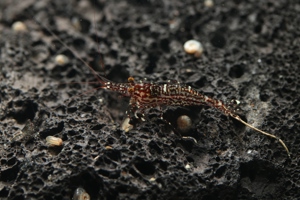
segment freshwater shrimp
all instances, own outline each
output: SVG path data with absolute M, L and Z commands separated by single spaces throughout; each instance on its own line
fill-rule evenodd
M 280 142 L 280 143 L 288 154 L 288 157 L 291 157 L 291 154 L 285 143 L 278 137 L 274 135 L 261 130 L 244 121 L 244 120 L 220 100 L 214 99 L 202 94 L 190 86 L 187 86 L 178 82 L 174 83 L 170 81 L 166 83 L 153 83 L 135 82 L 134 77 L 129 77 L 127 83 L 119 83 L 113 82 L 100 75 L 87 63 L 77 54 L 77 52 L 67 45 L 54 33 L 49 29 L 41 24 L 37 20 L 37 22 L 56 38 L 62 45 L 68 49 L 87 67 L 88 67 L 93 74 L 101 85 L 100 88 L 120 93 L 122 95 L 130 98 L 129 107 L 130 108 L 126 113 L 130 119 L 132 113 L 136 118 L 145 119 L 138 117 L 138 111 L 143 115 L 146 110 L 150 108 L 166 106 L 196 106 L 205 105 L 216 109 L 221 112 L 225 115 L 234 118 L 248 127 L 262 134 L 275 139 Z
M 279 141 L 286 151 L 290 158 L 290 152 L 286 145 L 281 139 L 274 135 L 261 130 L 253 126 L 241 119 L 241 117 L 233 112 L 230 107 L 226 105 L 220 100 L 214 99 L 200 93 L 196 90 L 189 86 L 184 85 L 179 83 L 171 83 L 170 81 L 166 83 L 145 83 L 141 82 L 137 83 L 135 82 L 133 77 L 128 77 L 128 83 L 117 83 L 110 81 L 102 76 L 98 75 L 98 78 L 101 84 L 101 88 L 112 91 L 118 92 L 124 96 L 130 97 L 130 101 L 129 105 L 130 109 L 130 113 L 127 113 L 129 118 L 131 113 L 138 117 L 136 112 L 140 112 L 143 116 L 146 109 L 157 107 L 168 106 L 199 106 L 204 105 L 212 107 L 216 109 L 224 114 L 233 118 L 239 121 L 250 128 L 259 132 L 267 136 L 275 139 Z

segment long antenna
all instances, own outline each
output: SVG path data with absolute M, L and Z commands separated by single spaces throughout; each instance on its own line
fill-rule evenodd
M 90 69 L 98 81 L 102 84 L 103 84 L 103 81 L 99 78 L 99 74 L 85 61 L 82 59 L 76 51 L 77 50 L 75 50 L 62 41 L 56 34 L 47 27 L 45 26 L 33 17 L 33 20 L 38 24 L 45 29 L 66 48 L 74 54 L 77 59 L 78 59 L 86 66 Z
M 239 121 L 250 128 L 259 132 L 267 136 L 275 139 L 279 141 L 286 151 L 289 157 L 290 158 L 291 158 L 291 154 L 286 145 L 280 138 L 274 135 L 263 131 L 251 125 L 243 120 L 236 114 L 230 108 L 230 106 L 226 106 L 222 101 L 210 98 L 201 94 L 197 93 L 197 95 L 198 97 L 199 95 L 200 99 L 204 99 L 205 103 L 210 106 L 216 108 L 224 113 L 225 115 L 230 116 L 235 119 Z M 231 101 L 234 102 L 236 101 Z
M 99 37 L 97 35 L 98 30 L 97 27 L 95 12 L 93 12 L 94 26 L 96 37 L 97 46 L 97 50 L 99 54 L 100 58 L 100 63 L 103 71 L 105 70 L 103 57 L 102 56 L 100 52 L 101 52 L 100 49 L 99 41 Z
M 237 115 L 230 113 L 229 114 L 230 116 L 239 121 L 245 125 L 267 136 L 275 139 L 278 140 L 285 149 L 289 157 L 290 159 L 291 157 L 291 156 L 290 152 L 285 144 L 281 139 L 274 135 L 263 131 L 249 124 L 243 120 Z

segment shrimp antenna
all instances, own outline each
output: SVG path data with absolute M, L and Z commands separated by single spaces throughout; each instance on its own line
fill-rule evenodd
M 291 157 L 291 155 L 289 150 L 286 145 L 281 139 L 274 135 L 263 131 L 251 125 L 243 120 L 237 115 L 230 113 L 229 114 L 230 116 L 239 121 L 250 128 L 259 132 L 267 136 L 275 139 L 279 141 L 286 151 L 289 157 L 290 159 Z
M 70 47 L 64 42 L 52 31 L 47 27 L 45 26 L 36 19 L 34 18 L 36 17 L 32 17 L 34 21 L 46 30 L 56 39 L 66 48 L 74 54 L 77 59 L 78 59 L 86 66 L 90 69 L 98 81 L 103 85 L 105 83 L 100 79 L 102 78 L 89 64 L 80 57 L 78 53 L 74 49 Z

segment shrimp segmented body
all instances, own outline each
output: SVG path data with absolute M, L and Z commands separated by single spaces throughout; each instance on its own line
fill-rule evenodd
M 166 106 L 195 106 L 206 105 L 214 108 L 226 115 L 231 117 L 239 121 L 250 128 L 259 132 L 267 136 L 275 139 L 279 141 L 286 151 L 290 158 L 290 153 L 286 145 L 281 139 L 274 135 L 263 131 L 253 126 L 241 119 L 241 117 L 233 112 L 230 107 L 226 105 L 220 100 L 214 99 L 202 94 L 190 86 L 187 86 L 178 82 L 174 83 L 169 82 L 165 83 L 151 83 L 135 82 L 133 77 L 128 77 L 128 83 L 115 83 L 103 77 L 98 75 L 98 79 L 102 85 L 101 88 L 113 91 L 118 92 L 124 96 L 130 97 L 130 113 L 132 113 L 136 116 L 138 111 L 142 113 L 147 109 L 150 108 Z

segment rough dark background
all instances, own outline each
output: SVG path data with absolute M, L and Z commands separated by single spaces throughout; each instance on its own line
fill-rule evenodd
M 184 1 L 150 0 L 146 1 L 64 0 L 0 0 L 0 104 L 0 160 L 1 164 L 0 181 L 0 199 L 71 199 L 76 188 L 82 187 L 95 199 L 300 199 L 299 151 L 300 143 L 299 119 L 300 7 L 299 1 L 274 0 L 262 1 L 250 0 L 216 1 L 212 8 L 205 7 L 203 1 Z M 190 85 L 209 96 L 226 101 L 235 98 L 243 102 L 240 113 L 250 123 L 283 139 L 292 152 L 292 158 L 288 159 L 286 153 L 279 143 L 244 126 L 214 109 L 205 107 L 183 108 L 163 107 L 165 117 L 176 127 L 175 119 L 182 114 L 188 114 L 193 120 L 193 129 L 188 133 L 198 140 L 197 144 L 183 139 L 162 121 L 158 119 L 160 114 L 156 108 L 147 112 L 149 118 L 146 122 L 137 124 L 134 129 L 126 133 L 120 129 L 129 100 L 109 91 L 94 90 L 92 85 L 81 83 L 96 80 L 90 70 L 54 37 L 45 27 L 49 28 L 63 41 L 77 51 L 81 58 L 106 77 L 117 82 L 126 82 L 129 75 L 139 80 L 147 79 L 155 81 L 177 80 Z M 199 60 L 183 53 L 182 44 L 192 38 L 200 40 L 206 52 Z M 63 148 L 48 148 L 45 138 L 50 135 L 64 139 Z M 23 21 L 29 30 L 24 33 L 16 33 L 10 28 L 15 21 Z M 66 54 L 70 59 L 70 63 L 64 66 L 55 65 L 54 59 L 57 54 Z M 72 24 L 76 19 L 82 29 L 75 28 Z M 104 59 L 105 68 L 101 67 L 101 55 Z

